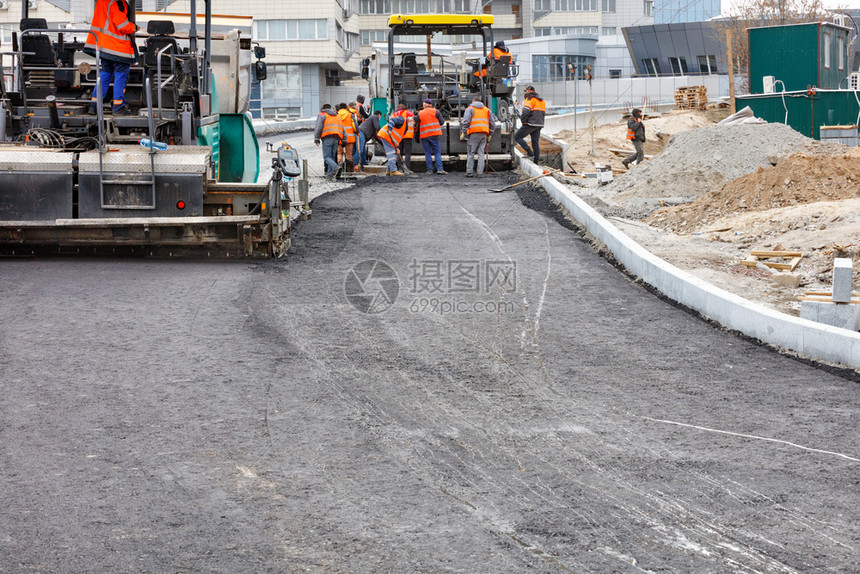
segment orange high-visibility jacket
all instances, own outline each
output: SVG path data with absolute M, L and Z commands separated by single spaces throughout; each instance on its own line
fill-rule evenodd
M 324 122 L 322 132 L 320 137 L 323 138 L 330 136 L 336 136 L 343 140 L 345 137 L 345 129 L 343 124 L 339 115 L 331 115 L 323 112 L 319 115 L 324 115 Z
M 473 107 L 473 114 L 467 132 L 468 134 L 479 133 L 490 134 L 490 123 L 489 119 L 490 115 L 490 110 L 486 107 L 480 107 L 482 108 Z
M 123 0 L 97 0 L 85 48 L 88 53 L 95 54 L 97 37 L 100 55 L 106 59 L 130 64 L 135 62 L 135 53 L 133 41 L 131 35 L 137 30 L 137 26 L 127 18 L 128 6 Z
M 418 112 L 419 120 L 419 135 L 421 138 L 435 136 L 441 136 L 442 134 L 441 126 L 438 120 L 436 108 L 431 107 L 427 107 Z
M 405 120 L 401 127 L 397 128 L 387 124 L 378 131 L 377 137 L 386 141 L 396 148 L 397 148 L 407 132 L 407 123 Z
M 355 143 L 356 139 L 356 133 L 353 115 L 346 109 L 338 110 L 338 116 L 343 124 L 345 139 L 344 143 L 348 144 Z

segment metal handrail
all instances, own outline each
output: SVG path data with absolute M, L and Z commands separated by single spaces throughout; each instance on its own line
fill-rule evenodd
M 144 80 L 147 103 L 148 126 L 149 134 L 149 152 L 151 163 L 152 193 L 153 191 L 153 203 L 154 205 L 156 194 L 155 172 L 154 161 L 154 156 L 156 152 L 154 134 L 154 126 L 151 89 L 151 80 L 147 75 Z
M 157 99 L 158 103 L 159 119 L 163 119 L 162 93 L 164 86 L 175 78 L 175 61 L 174 56 L 171 56 L 171 75 L 162 84 L 161 75 L 161 57 L 166 50 L 170 49 L 172 50 L 174 46 L 170 43 L 157 52 L 157 75 L 158 95 Z

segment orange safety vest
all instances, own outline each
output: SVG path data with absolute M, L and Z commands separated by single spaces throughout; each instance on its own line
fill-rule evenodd
M 546 107 L 545 102 L 546 101 L 531 97 L 527 97 L 524 102 L 523 107 L 528 108 L 534 111 L 540 111 L 545 112 Z
M 339 110 L 338 115 L 343 125 L 344 128 L 345 144 L 355 143 L 356 137 L 353 115 L 346 110 Z M 346 113 L 341 113 L 342 111 Z
M 478 108 L 472 107 L 473 113 L 467 132 L 468 134 L 479 133 L 490 134 L 490 125 L 489 118 L 490 112 L 487 107 Z
M 411 111 L 407 110 L 398 110 L 392 114 L 392 117 L 404 116 L 405 121 L 404 125 L 407 126 L 407 129 L 404 137 L 408 138 L 412 138 L 414 135 L 414 120 L 412 119 L 414 115 Z
M 628 128 L 627 133 L 626 139 L 631 141 L 635 139 L 635 130 Z M 640 121 L 640 120 L 633 118 L 635 123 Z
M 94 54 L 97 46 L 101 56 L 111 60 L 129 63 L 135 62 L 135 53 L 133 41 L 130 35 L 135 33 L 137 29 L 136 25 L 128 19 L 127 13 L 120 8 L 120 3 L 116 0 L 97 0 L 85 48 Z M 126 8 L 128 11 L 128 6 L 123 2 Z
M 438 121 L 436 116 L 437 110 L 432 107 L 427 107 L 418 112 L 419 120 L 419 134 L 421 138 L 435 136 L 442 136 L 442 131 L 441 126 Z
M 504 56 L 511 56 L 511 52 L 506 52 L 494 47 L 492 52 L 493 60 L 500 60 Z M 487 73 L 488 68 L 484 67 L 473 73 L 477 77 L 485 77 Z
M 405 136 L 407 128 L 407 124 L 406 122 L 399 128 L 392 128 L 388 123 L 378 131 L 377 136 L 379 138 L 388 141 L 393 147 L 397 148 Z
M 322 111 L 320 115 L 324 115 L 324 123 L 320 138 L 323 138 L 331 136 L 336 136 L 342 140 L 345 136 L 345 129 L 343 124 L 339 115 L 330 115 Z

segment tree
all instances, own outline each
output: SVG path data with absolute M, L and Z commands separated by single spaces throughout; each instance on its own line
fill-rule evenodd
M 831 13 L 840 9 L 826 9 L 822 0 L 739 0 L 729 17 L 718 22 L 717 29 L 722 36 L 721 40 L 725 42 L 727 29 L 731 31 L 733 64 L 737 79 L 739 91 L 744 92 L 748 90 L 749 46 L 747 28 L 783 25 L 829 20 Z

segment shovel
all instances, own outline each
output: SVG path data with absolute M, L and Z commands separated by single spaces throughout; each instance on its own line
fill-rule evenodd
M 502 192 L 513 188 L 518 186 L 541 178 L 561 171 L 561 169 L 553 169 L 542 174 L 519 182 L 500 189 L 489 189 L 489 191 L 496 192 Z

